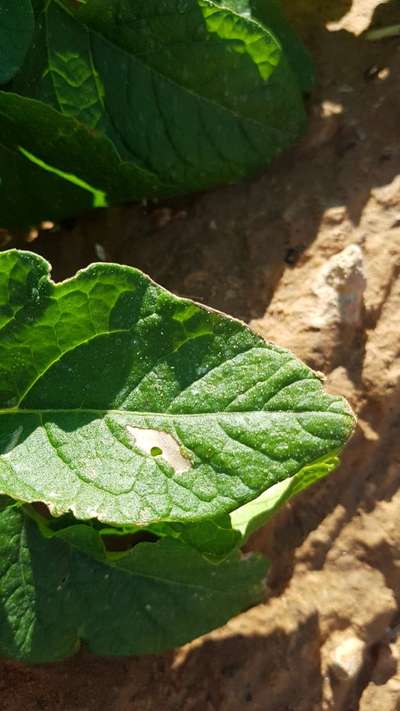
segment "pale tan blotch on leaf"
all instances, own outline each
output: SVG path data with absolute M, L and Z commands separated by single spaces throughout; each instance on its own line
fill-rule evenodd
M 139 428 L 127 426 L 128 433 L 133 437 L 136 445 L 140 449 L 145 453 L 154 456 L 160 456 L 178 473 L 182 473 L 189 470 L 192 466 L 190 461 L 183 456 L 178 442 L 169 434 L 159 430 Z

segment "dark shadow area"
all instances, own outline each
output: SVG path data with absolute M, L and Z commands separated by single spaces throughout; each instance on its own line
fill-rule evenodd
M 264 634 L 257 634 L 235 633 L 222 639 L 207 639 L 201 646 L 190 651 L 178 671 L 179 686 L 187 689 L 188 684 L 196 689 L 196 705 L 192 707 L 199 711 L 204 708 L 217 709 L 221 711 L 235 711 L 240 709 L 278 711 L 320 711 L 322 707 L 322 675 L 320 653 L 320 635 L 318 615 L 313 613 L 301 619 L 297 628 L 289 633 L 279 626 L 279 619 L 272 630 L 266 629 Z M 176 708 L 190 708 L 184 706 L 184 697 L 177 697 Z M 240 619 L 233 621 L 232 632 L 240 627 Z M 261 632 L 263 622 L 261 614 L 259 620 Z M 172 703 L 167 708 L 174 708 Z
M 311 614 L 303 619 L 291 634 L 278 626 L 262 635 L 247 635 L 232 631 L 232 635 L 219 639 L 208 638 L 201 646 L 194 647 L 177 666 L 173 653 L 156 657 L 115 659 L 111 658 L 96 658 L 82 650 L 75 658 L 56 665 L 44 665 L 28 668 L 9 662 L 3 663 L 7 692 L 3 699 L 7 711 L 19 711 L 22 706 L 28 711 L 35 709 L 58 711 L 152 711 L 159 709 L 166 711 L 238 711 L 243 709 L 273 711 L 320 711 L 322 707 L 322 682 L 319 623 L 317 614 Z M 13 701 L 12 680 L 25 690 L 19 697 L 20 706 Z M 239 619 L 233 623 L 236 629 L 240 626 Z M 33 704 L 42 698 L 43 706 Z

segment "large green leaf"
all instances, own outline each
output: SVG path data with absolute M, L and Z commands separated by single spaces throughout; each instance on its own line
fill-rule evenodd
M 57 286 L 48 278 L 49 264 L 34 254 L 14 250 L 0 254 L 0 292 L 3 300 L 0 315 L 0 492 L 22 502 L 43 501 L 56 516 L 71 511 L 78 520 L 93 519 L 116 525 L 146 526 L 166 522 L 191 522 L 212 518 L 252 500 L 275 483 L 293 476 L 304 467 L 341 449 L 353 428 L 353 416 L 344 399 L 326 394 L 317 375 L 288 352 L 262 340 L 242 323 L 172 295 L 133 268 L 97 263 Z
M 236 179 L 262 167 L 299 135 L 305 122 L 300 88 L 277 39 L 267 29 L 251 19 L 207 0 L 142 0 L 88 0 L 83 4 L 51 0 L 38 3 L 35 38 L 23 69 L 11 85 L 13 92 L 49 105 L 58 112 L 52 117 L 53 133 L 48 133 L 45 116 L 32 105 L 21 103 L 11 118 L 14 142 L 35 158 L 37 168 L 43 163 L 60 172 L 43 175 L 43 180 L 59 179 L 69 149 L 71 125 L 61 122 L 61 116 L 73 119 L 90 130 L 94 136 L 105 136 L 111 141 L 120 160 L 134 165 L 128 180 L 113 180 L 113 173 L 105 180 L 95 160 L 89 185 L 95 188 L 108 181 L 105 201 L 112 202 L 132 198 L 185 193 Z M 15 215 L 25 224 L 34 221 L 42 209 L 30 210 L 40 186 L 38 182 L 25 206 L 27 183 L 22 198 L 13 193 Z M 75 152 L 69 161 L 68 174 L 87 182 L 86 143 L 80 134 L 81 158 Z M 66 194 L 63 211 L 66 215 L 76 212 L 77 204 Z M 6 204 L 1 213 L 3 225 L 13 224 L 14 218 Z M 3 170 L 3 191 L 12 182 L 5 159 Z M 3 96 L 0 106 L 5 117 L 9 114 L 6 100 Z M 57 150 L 52 142 L 48 145 L 49 135 L 57 137 Z M 143 181 L 138 174 L 139 169 L 152 179 Z M 28 122 L 32 126 L 29 134 L 24 133 Z M 23 170 L 23 164 L 13 170 Z
M 32 663 L 55 661 L 75 653 L 83 641 L 94 653 L 110 655 L 156 653 L 181 644 L 224 623 L 232 616 L 261 599 L 266 563 L 257 555 L 242 560 L 236 555 L 217 566 L 210 563 L 182 543 L 168 539 L 153 543 L 140 543 L 125 555 L 113 558 L 106 555 L 98 534 L 87 525 L 75 526 L 48 541 L 42 537 L 34 523 L 27 519 L 19 507 L 9 506 L 0 512 L 0 654 Z
M 10 80 L 18 70 L 23 62 L 32 40 L 34 31 L 34 17 L 31 2 L 31 0 L 0 0 L 0 84 L 4 84 Z

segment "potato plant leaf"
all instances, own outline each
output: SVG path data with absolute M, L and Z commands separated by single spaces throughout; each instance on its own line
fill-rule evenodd
M 337 463 L 337 455 L 352 431 L 355 419 L 344 399 L 325 394 L 319 377 L 288 352 L 260 339 L 242 323 L 167 292 L 136 269 L 110 264 L 94 264 L 58 285 L 51 281 L 49 263 L 33 253 L 11 250 L 0 254 L 0 654 L 32 663 L 54 661 L 73 654 L 82 642 L 97 654 L 152 654 L 184 643 L 216 627 L 262 598 L 266 562 L 257 556 L 241 558 L 238 549 L 252 531 L 267 520 L 283 502 L 329 472 Z
M 325 477 L 337 467 L 339 463 L 338 457 L 334 455 L 329 455 L 314 463 L 307 465 L 292 477 L 276 484 L 252 501 L 237 509 L 230 514 L 232 530 L 239 534 L 241 538 L 240 545 L 244 543 L 254 531 L 265 525 L 277 510 L 286 502 L 316 482 Z
M 281 7 L 279 0 L 214 0 L 215 4 L 228 8 L 234 12 L 257 21 L 273 33 L 279 41 L 292 70 L 296 76 L 303 91 L 310 92 L 314 82 L 314 71 L 310 55 L 296 33 L 286 19 Z
M 63 177 L 73 185 L 66 186 L 65 200 L 58 201 L 57 214 L 67 216 L 88 205 L 91 189 L 104 192 L 104 203 L 185 193 L 236 179 L 261 168 L 298 136 L 304 126 L 305 118 L 300 86 L 278 39 L 263 25 L 253 20 L 247 12 L 240 13 L 209 0 L 125 0 L 87 0 L 83 3 L 66 0 L 36 0 L 35 36 L 24 65 L 8 89 L 22 98 L 9 116 L 7 98 L 1 96 L 0 115 L 12 125 L 12 150 L 23 148 L 25 161 L 1 155 L 1 193 L 12 189 L 16 182 L 23 183 L 24 190 L 18 205 L 18 192 L 12 191 L 14 205 L 0 196 L 2 226 L 13 226 L 17 220 L 25 225 L 51 216 L 51 199 L 47 208 L 41 199 L 35 209 L 37 195 L 45 192 L 52 180 L 58 193 Z M 105 140 L 114 148 L 114 163 L 130 166 L 119 177 L 113 170 L 105 178 L 98 163 L 107 162 L 101 151 L 110 155 Z M 90 170 L 84 137 L 89 130 L 100 155 Z M 21 172 L 34 170 L 26 161 L 33 155 L 37 181 L 25 180 Z M 72 132 L 81 149 L 67 159 Z M 23 103 L 23 99 L 33 99 L 42 104 L 42 112 L 32 103 Z M 89 191 L 78 193 L 83 181 L 89 185 Z M 2 153 L 8 150 L 7 140 L 2 138 Z M 44 108 L 53 108 L 56 113 L 47 116 Z M 47 122 L 50 118 L 53 129 L 49 134 Z
M 304 92 L 310 92 L 314 83 L 314 70 L 310 54 L 305 47 L 290 24 L 287 21 L 281 7 L 279 0 L 251 0 L 251 7 L 253 16 L 259 21 L 267 27 L 272 30 L 280 42 L 293 72 L 296 74 L 301 87 Z
M 34 31 L 34 18 L 31 0 L 0 0 L 0 84 L 4 84 L 12 78 L 21 66 L 24 60 L 32 40 Z
M 93 652 L 106 655 L 124 655 L 156 653 L 184 643 L 224 623 L 232 616 L 260 600 L 263 593 L 262 582 L 267 564 L 258 555 L 241 560 L 236 554 L 217 566 L 205 560 L 202 556 L 178 541 L 167 539 L 154 543 L 141 543 L 124 556 L 112 558 L 106 555 L 98 534 L 87 525 L 75 526 L 48 540 L 43 538 L 35 524 L 27 518 L 19 507 L 11 505 L 0 511 L 0 655 L 35 663 L 56 661 L 76 653 L 82 641 Z
M 189 524 L 177 523 L 164 524 L 160 527 L 152 527 L 151 529 L 160 535 L 177 538 L 181 540 L 213 561 L 218 561 L 225 558 L 230 553 L 241 545 L 243 541 L 243 537 L 241 532 L 233 527 L 229 514 L 224 514 L 214 518 Z
M 49 278 L 49 264 L 38 255 L 13 250 L 0 254 L 0 293 L 3 297 L 0 312 L 0 493 L 22 502 L 43 502 L 55 516 L 71 512 L 79 520 L 93 519 L 117 526 L 201 521 L 234 510 L 278 482 L 294 476 L 306 466 L 340 450 L 353 430 L 353 415 L 344 399 L 326 394 L 317 375 L 287 351 L 265 342 L 240 322 L 168 293 L 136 269 L 110 264 L 94 264 L 67 281 L 55 285 Z

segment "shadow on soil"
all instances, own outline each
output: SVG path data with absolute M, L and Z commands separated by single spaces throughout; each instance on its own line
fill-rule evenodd
M 3 696 L 2 701 L 10 705 L 0 707 L 12 711 L 22 708 L 60 711 L 152 711 L 156 709 L 202 711 L 206 710 L 231 711 L 238 709 L 267 709 L 271 711 L 310 711 L 299 707 L 299 699 L 310 701 L 310 686 L 312 686 L 313 710 L 320 711 L 322 699 L 322 688 L 319 623 L 317 614 L 312 614 L 301 621 L 293 634 L 288 634 L 277 626 L 271 633 L 264 636 L 250 635 L 234 635 L 221 639 L 208 639 L 200 646 L 193 647 L 178 666 L 172 653 L 154 657 L 118 660 L 111 658 L 96 658 L 83 651 L 71 660 L 55 665 L 28 667 L 9 662 L 3 664 L 3 674 L 18 678 L 18 685 L 24 688 L 24 703 L 13 706 L 14 690 L 7 685 L 9 697 Z M 43 706 L 39 705 L 41 698 L 40 690 L 45 690 Z M 298 664 L 299 656 L 307 659 L 307 664 Z M 294 680 L 291 689 L 287 688 L 287 678 Z M 254 680 L 251 686 L 249 678 Z

